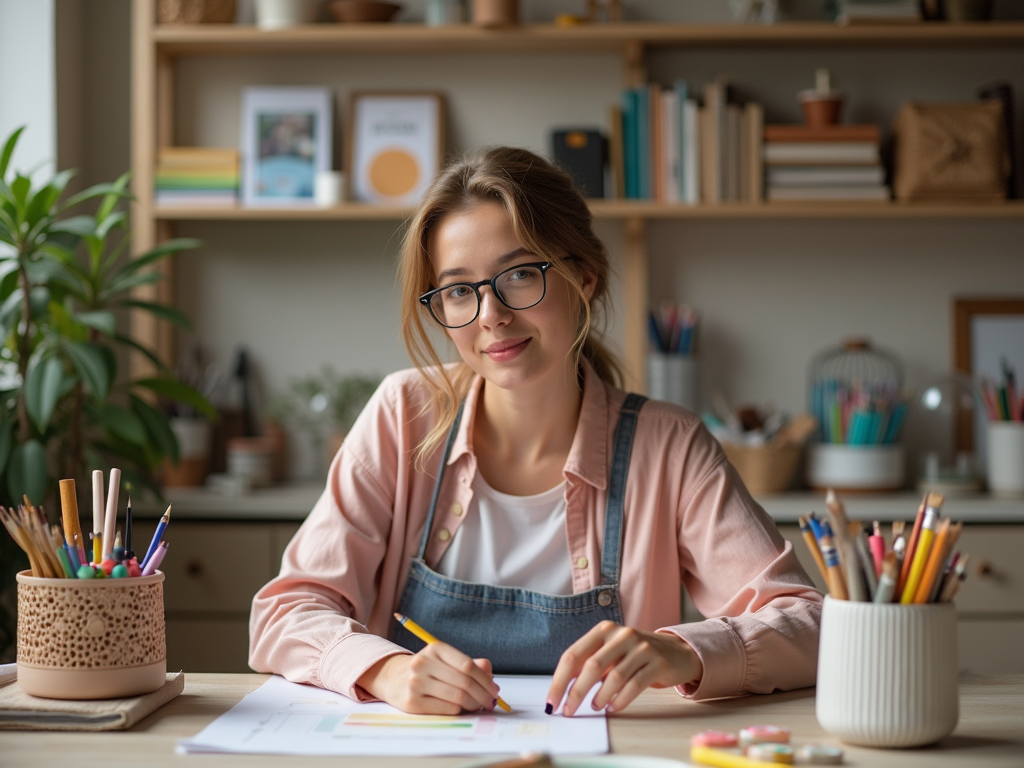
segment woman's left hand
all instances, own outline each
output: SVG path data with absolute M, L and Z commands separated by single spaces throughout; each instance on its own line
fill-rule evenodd
M 562 711 L 565 716 L 574 715 L 586 695 L 597 682 L 604 681 L 591 702 L 595 711 L 607 707 L 608 712 L 621 711 L 648 687 L 662 688 L 685 684 L 696 684 L 702 678 L 703 668 L 700 659 L 689 644 L 675 634 L 646 632 L 603 620 L 564 652 L 555 671 L 547 702 L 555 710 L 571 684 Z

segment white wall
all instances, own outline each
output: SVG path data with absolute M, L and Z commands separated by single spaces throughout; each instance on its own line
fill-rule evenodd
M 12 167 L 27 171 L 41 163 L 53 163 L 57 149 L 54 10 L 53 0 L 0 0 L 0 144 L 14 130 L 23 125 L 28 127 L 19 140 Z

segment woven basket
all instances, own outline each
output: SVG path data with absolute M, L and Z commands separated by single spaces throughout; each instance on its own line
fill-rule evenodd
M 157 0 L 157 17 L 160 24 L 188 24 L 209 23 L 228 24 L 234 22 L 236 13 L 236 0 Z
M 767 494 L 783 492 L 789 488 L 795 475 L 802 449 L 802 445 L 793 445 L 752 447 L 722 442 L 722 447 L 727 457 L 736 469 L 747 488 L 753 494 Z
M 18 586 L 17 658 L 19 686 L 28 694 L 42 697 L 79 700 L 127 697 L 150 692 L 164 685 L 166 675 L 166 639 L 163 592 L 164 573 L 158 571 L 151 576 L 113 579 L 65 579 L 33 577 L 28 570 L 16 575 Z

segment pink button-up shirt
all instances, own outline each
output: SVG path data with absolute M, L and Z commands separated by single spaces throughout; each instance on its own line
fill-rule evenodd
M 749 494 L 713 438 L 693 414 L 669 404 L 649 400 L 640 411 L 627 478 L 620 585 L 624 624 L 638 629 L 672 631 L 688 642 L 700 657 L 704 672 L 699 685 L 679 687 L 682 694 L 701 699 L 811 686 L 815 681 L 821 598 L 772 521 Z M 386 639 L 424 527 L 443 446 L 427 461 L 428 473 L 415 469 L 414 452 L 434 422 L 420 373 L 411 369 L 387 377 L 362 413 L 332 463 L 325 491 L 285 552 L 280 574 L 254 596 L 250 622 L 250 665 L 258 671 L 278 673 L 293 681 L 311 683 L 362 700 L 369 696 L 355 681 L 371 666 L 389 655 L 408 652 Z M 599 586 L 604 516 L 614 432 L 625 393 L 600 380 L 590 365 L 584 363 L 584 389 L 578 426 L 564 470 L 567 506 L 565 528 L 576 593 Z M 447 466 L 425 558 L 434 568 L 469 510 L 477 464 L 472 442 L 474 417 L 483 382 L 478 377 L 467 398 L 464 415 Z M 682 586 L 707 620 L 681 625 Z

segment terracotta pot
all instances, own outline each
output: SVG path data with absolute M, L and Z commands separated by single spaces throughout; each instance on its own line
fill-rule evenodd
M 473 0 L 472 13 L 474 25 L 485 27 L 498 27 L 519 25 L 519 7 L 518 0 Z

